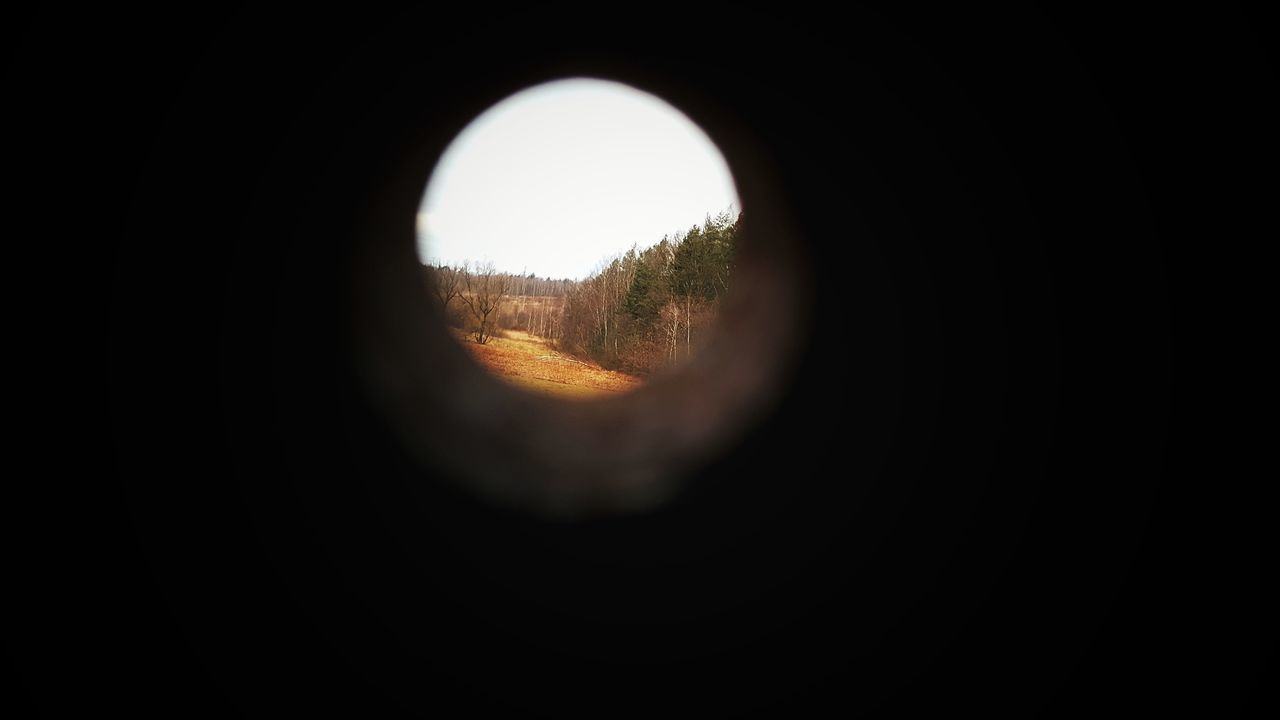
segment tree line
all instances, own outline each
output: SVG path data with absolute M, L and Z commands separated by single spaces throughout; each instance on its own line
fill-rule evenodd
M 578 281 L 498 272 L 492 263 L 428 266 L 428 279 L 448 323 L 482 343 L 505 330 L 519 330 L 548 339 L 558 350 L 595 361 L 605 367 L 642 375 L 686 359 L 696 351 L 718 313 L 721 300 L 729 287 L 733 269 L 735 242 L 742 217 L 723 212 L 688 230 L 665 237 L 645 250 L 633 247 L 625 253 L 604 259 L 588 278 Z
M 499 272 L 492 262 L 474 263 L 469 261 L 453 265 L 429 265 L 425 267 L 428 283 L 448 326 L 461 330 L 481 345 L 505 329 L 518 330 L 550 339 L 558 338 L 563 314 L 563 299 L 577 282 L 567 279 L 558 280 L 538 277 L 532 274 L 521 275 Z
M 572 286 L 566 301 L 562 333 L 556 342 L 563 350 L 595 360 L 604 366 L 642 375 L 692 356 L 718 312 L 720 300 L 728 289 L 733 266 L 735 240 L 740 220 L 725 212 L 685 232 L 669 236 L 643 251 L 634 248 L 601 264 L 594 275 Z

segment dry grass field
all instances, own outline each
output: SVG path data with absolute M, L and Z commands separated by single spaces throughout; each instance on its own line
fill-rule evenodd
M 622 373 L 607 370 L 593 364 L 573 358 L 552 349 L 543 338 L 517 331 L 506 330 L 505 337 L 494 337 L 484 345 L 477 344 L 472 337 L 455 331 L 455 336 L 482 366 L 506 381 L 530 391 L 566 398 L 583 398 L 628 391 L 640 381 L 636 378 Z

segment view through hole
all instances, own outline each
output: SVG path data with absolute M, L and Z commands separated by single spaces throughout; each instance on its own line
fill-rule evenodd
M 742 206 L 725 158 L 703 130 L 675 108 L 655 96 L 617 82 L 573 78 L 539 85 L 506 98 L 479 116 L 450 143 L 430 177 L 417 217 L 418 254 L 430 293 L 451 334 L 481 366 L 512 386 L 542 395 L 565 399 L 586 399 L 624 393 L 687 363 L 707 341 L 731 286 Z

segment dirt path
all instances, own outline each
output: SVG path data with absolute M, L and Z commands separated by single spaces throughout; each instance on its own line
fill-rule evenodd
M 588 397 L 625 391 L 640 382 L 637 378 L 618 372 L 610 371 L 555 351 L 542 338 L 517 331 L 505 331 L 508 337 L 491 339 L 484 345 L 477 344 L 472 337 L 457 335 L 464 346 L 485 367 L 505 380 L 529 390 L 562 397 Z

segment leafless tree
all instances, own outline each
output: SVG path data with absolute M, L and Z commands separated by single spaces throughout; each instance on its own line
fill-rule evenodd
M 454 298 L 459 296 L 461 292 L 461 277 L 463 273 L 461 268 L 452 266 L 441 265 L 432 269 L 434 281 L 433 287 L 442 307 L 447 316 L 450 303 Z
M 459 296 L 477 320 L 478 326 L 475 335 L 476 343 L 485 344 L 490 338 L 492 330 L 489 320 L 491 315 L 499 309 L 511 286 L 511 276 L 496 272 L 493 262 L 487 262 L 476 266 L 474 272 L 464 263 L 462 270 L 462 279 L 465 290 Z
M 677 342 L 681 321 L 681 309 L 675 301 L 668 301 L 660 310 L 659 316 L 662 330 L 666 337 L 667 355 L 668 361 L 674 363 L 677 358 Z M 688 325 L 687 321 L 683 324 Z

